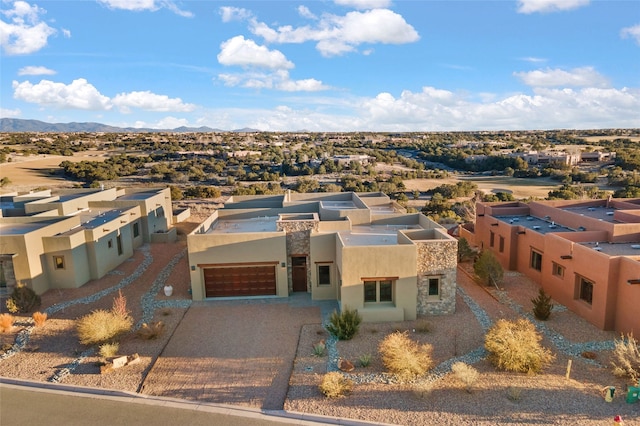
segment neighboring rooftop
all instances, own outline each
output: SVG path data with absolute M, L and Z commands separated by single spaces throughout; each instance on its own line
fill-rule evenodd
M 597 219 L 603 221 L 610 222 L 614 222 L 614 208 L 607 208 L 603 206 L 598 206 L 596 207 L 593 206 L 589 207 L 573 207 L 563 208 L 562 210 L 583 216 Z
M 321 206 L 326 209 L 329 210 L 340 210 L 357 209 L 357 208 L 353 202 L 354 201 L 321 201 Z
M 349 231 L 343 231 L 339 233 L 343 242 L 347 246 L 387 245 L 393 245 L 397 244 L 397 233 L 399 230 L 416 229 L 421 229 L 420 225 L 362 225 L 354 227 Z
M 277 232 L 276 222 L 279 218 L 275 216 L 262 216 L 254 218 L 235 220 L 228 220 L 220 219 L 214 222 L 206 232 L 208 234 L 231 233 L 262 232 Z
M 580 243 L 580 245 L 599 251 L 610 256 L 627 256 L 636 257 L 636 256 L 640 259 L 640 243 L 619 243 L 597 242 L 589 242 L 585 243 Z
M 498 216 L 495 218 L 510 225 L 517 225 L 527 229 L 543 234 L 554 232 L 572 232 L 576 230 L 558 224 L 546 218 L 538 218 L 533 216 L 521 215 L 511 215 L 507 216 Z
M 15 235 L 23 235 L 48 225 L 55 221 L 37 221 L 39 222 L 19 223 L 0 223 L 0 236 Z

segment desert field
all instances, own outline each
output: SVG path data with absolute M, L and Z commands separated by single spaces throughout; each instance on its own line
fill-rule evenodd
M 81 161 L 104 161 L 109 156 L 106 152 L 100 151 L 87 151 L 78 153 L 73 156 L 44 155 L 36 155 L 26 156 L 13 154 L 9 156 L 11 162 L 0 164 L 0 177 L 8 177 L 12 182 L 2 188 L 2 193 L 14 191 L 26 191 L 45 186 L 48 187 L 69 187 L 74 186 L 74 182 L 66 180 L 63 176 L 51 174 L 51 170 L 59 170 L 59 164 L 64 161 L 80 162 Z
M 551 190 L 558 188 L 558 183 L 545 178 L 531 179 L 507 177 L 508 176 L 454 176 L 444 179 L 417 179 L 405 180 L 404 183 L 408 191 L 412 191 L 416 190 L 424 192 L 444 184 L 454 184 L 461 181 L 469 181 L 477 184 L 479 189 L 486 193 L 493 192 L 503 192 L 512 193 L 516 199 L 535 197 L 545 198 Z

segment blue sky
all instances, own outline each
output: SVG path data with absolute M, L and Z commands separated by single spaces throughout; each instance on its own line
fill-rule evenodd
M 29 1 L 0 0 L 0 35 L 1 49 L 0 116 L 56 122 L 96 122 L 125 127 L 174 128 L 180 126 L 206 126 L 226 130 L 248 127 L 266 131 L 437 131 L 622 128 L 640 128 L 640 1 L 598 0 L 405 1 L 401 0 L 225 1 L 125 0 Z

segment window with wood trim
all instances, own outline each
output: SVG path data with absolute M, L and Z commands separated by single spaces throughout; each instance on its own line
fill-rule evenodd
M 318 286 L 331 286 L 331 264 L 322 264 L 317 266 L 318 278 L 317 282 Z
M 54 267 L 56 270 L 65 269 L 65 260 L 64 256 L 53 256 L 53 259 Z
M 490 247 L 494 247 L 495 243 L 495 233 L 492 231 L 490 231 L 490 236 L 489 245 Z
M 136 221 L 133 225 L 133 237 L 135 238 L 139 236 L 140 234 L 139 223 L 137 222 Z
M 530 261 L 530 267 L 538 271 L 541 271 L 542 267 L 542 253 L 533 249 L 531 250 Z
M 393 303 L 393 292 L 394 280 L 366 280 L 364 283 L 364 303 Z
M 582 300 L 591 305 L 593 302 L 593 298 L 594 282 L 584 277 L 578 275 L 577 279 L 578 283 L 578 297 Z
M 505 240 L 503 236 L 499 236 L 499 252 L 504 252 L 504 250 Z
M 552 275 L 559 277 L 559 278 L 563 278 L 564 276 L 565 267 L 555 262 L 552 262 Z
M 440 300 L 441 292 L 441 281 L 440 277 L 429 277 L 427 280 L 428 285 L 428 289 L 427 300 Z

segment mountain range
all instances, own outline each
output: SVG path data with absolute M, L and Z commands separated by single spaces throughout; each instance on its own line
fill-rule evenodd
M 79 122 L 63 123 L 49 123 L 37 120 L 6 118 L 0 118 L 0 132 L 39 132 L 62 133 L 85 132 L 91 133 L 95 132 L 114 133 L 137 133 L 160 132 L 173 132 L 177 133 L 200 132 L 227 132 L 224 130 L 216 129 L 204 126 L 200 127 L 181 127 L 169 129 L 134 128 L 130 127 L 124 128 L 107 125 L 101 123 L 89 122 L 77 123 Z M 231 132 L 260 132 L 256 129 L 244 128 L 242 129 L 231 130 Z

